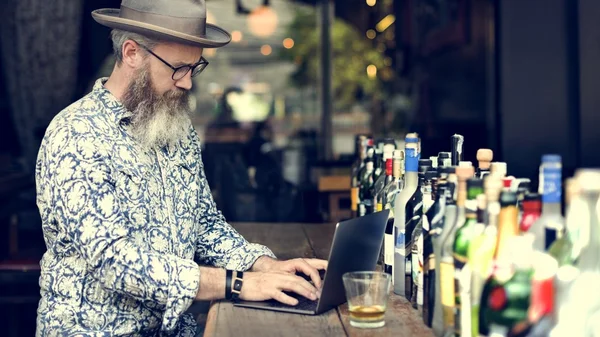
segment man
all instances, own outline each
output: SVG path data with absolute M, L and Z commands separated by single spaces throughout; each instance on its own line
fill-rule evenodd
M 120 10 L 104 9 L 91 13 L 96 21 L 113 29 L 112 36 L 117 61 L 111 77 L 99 79 L 90 93 L 58 114 L 48 127 L 39 152 L 36 168 L 37 196 L 47 248 L 41 262 L 41 299 L 38 310 L 37 335 L 42 336 L 118 336 L 195 335 L 195 319 L 184 313 L 194 300 L 210 300 L 238 296 L 242 299 L 259 301 L 273 299 L 292 305 L 298 301 L 282 292 L 290 291 L 312 299 L 319 297 L 320 280 L 317 269 L 326 269 L 326 261 L 313 259 L 277 260 L 267 247 L 249 243 L 227 224 L 216 208 L 203 172 L 199 139 L 189 120 L 188 93 L 192 85 L 191 77 L 200 74 L 209 63 L 202 57 L 203 48 L 221 47 L 230 41 L 230 35 L 219 27 L 207 24 L 204 0 L 123 0 Z M 296 275 L 297 271 L 309 275 L 315 285 Z

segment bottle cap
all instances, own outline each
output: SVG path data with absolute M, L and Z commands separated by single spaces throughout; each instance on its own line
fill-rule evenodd
M 477 151 L 476 158 L 479 163 L 479 167 L 483 169 L 489 169 L 490 163 L 492 162 L 493 158 L 493 151 L 490 149 L 484 148 L 482 148 Z
M 438 160 L 441 159 L 449 159 L 451 157 L 451 153 L 449 152 L 439 152 L 438 155 Z
M 575 175 L 578 184 L 583 192 L 595 192 L 600 191 L 600 169 L 578 169 Z
M 474 169 L 471 165 L 470 167 L 457 167 L 455 173 L 456 171 L 457 178 L 460 180 L 465 180 L 465 181 L 470 178 L 473 177 L 474 173 Z
M 507 172 L 507 164 L 504 162 L 492 162 L 490 168 L 490 173 L 493 174 L 499 175 L 502 177 L 506 176 Z
M 560 163 L 561 161 L 561 156 L 557 154 L 546 154 L 544 155 L 543 155 L 541 160 L 543 164 L 544 163 Z
M 517 204 L 517 194 L 511 191 L 502 191 L 500 194 L 500 202 L 501 206 L 513 206 Z
M 383 141 L 385 145 L 394 145 L 392 146 L 396 147 L 396 142 L 394 138 L 385 138 Z
M 473 166 L 471 161 L 460 161 L 459 163 L 459 167 L 471 167 Z

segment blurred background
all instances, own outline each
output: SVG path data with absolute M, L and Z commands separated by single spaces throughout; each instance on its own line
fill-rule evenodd
M 577 167 L 600 166 L 600 133 L 594 131 L 600 124 L 600 33 L 600 2 L 593 0 L 532 0 L 512 1 L 474 0 L 207 0 L 208 21 L 230 30 L 232 42 L 223 48 L 203 52 L 211 64 L 194 82 L 192 100 L 194 124 L 203 142 L 203 161 L 215 200 L 227 219 L 233 222 L 329 222 L 348 216 L 350 167 L 356 156 L 354 136 L 359 133 L 402 140 L 406 132 L 419 132 L 425 157 L 450 149 L 450 136 L 457 132 L 465 136 L 465 160 L 475 161 L 476 149 L 486 147 L 494 150 L 494 161 L 506 161 L 511 175 L 536 179 L 540 157 L 544 152 L 563 155 L 563 176 L 571 176 Z M 89 12 L 97 8 L 119 7 L 119 0 L 2 0 L 0 6 L 4 18 L 0 30 L 0 244 L 0 323 L 11 336 L 33 335 L 38 297 L 39 260 L 45 249 L 35 197 L 34 164 L 45 129 L 58 112 L 88 92 L 96 79 L 110 74 L 114 63 L 108 29 L 94 22 Z M 326 177 L 343 177 L 327 184 Z

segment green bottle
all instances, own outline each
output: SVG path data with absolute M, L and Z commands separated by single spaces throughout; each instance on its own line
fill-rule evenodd
M 467 199 L 464 204 L 465 208 L 465 221 L 456 231 L 453 248 L 453 252 L 455 272 L 455 298 L 457 313 L 455 320 L 460 321 L 460 324 L 455 324 L 455 335 L 469 336 L 471 321 L 470 323 L 471 313 L 470 292 L 471 268 L 467 265 L 468 261 L 468 252 L 469 246 L 475 235 L 474 227 L 477 223 L 477 197 L 483 193 L 483 180 L 475 178 L 467 179 Z M 467 329 L 462 335 L 460 328 Z

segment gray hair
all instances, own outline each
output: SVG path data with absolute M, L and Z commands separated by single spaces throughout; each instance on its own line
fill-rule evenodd
M 111 30 L 111 36 L 113 47 L 113 51 L 118 65 L 122 64 L 123 56 L 122 49 L 124 43 L 128 40 L 132 40 L 152 50 L 160 41 L 156 39 L 149 38 L 145 36 L 135 33 L 127 31 L 116 29 Z

